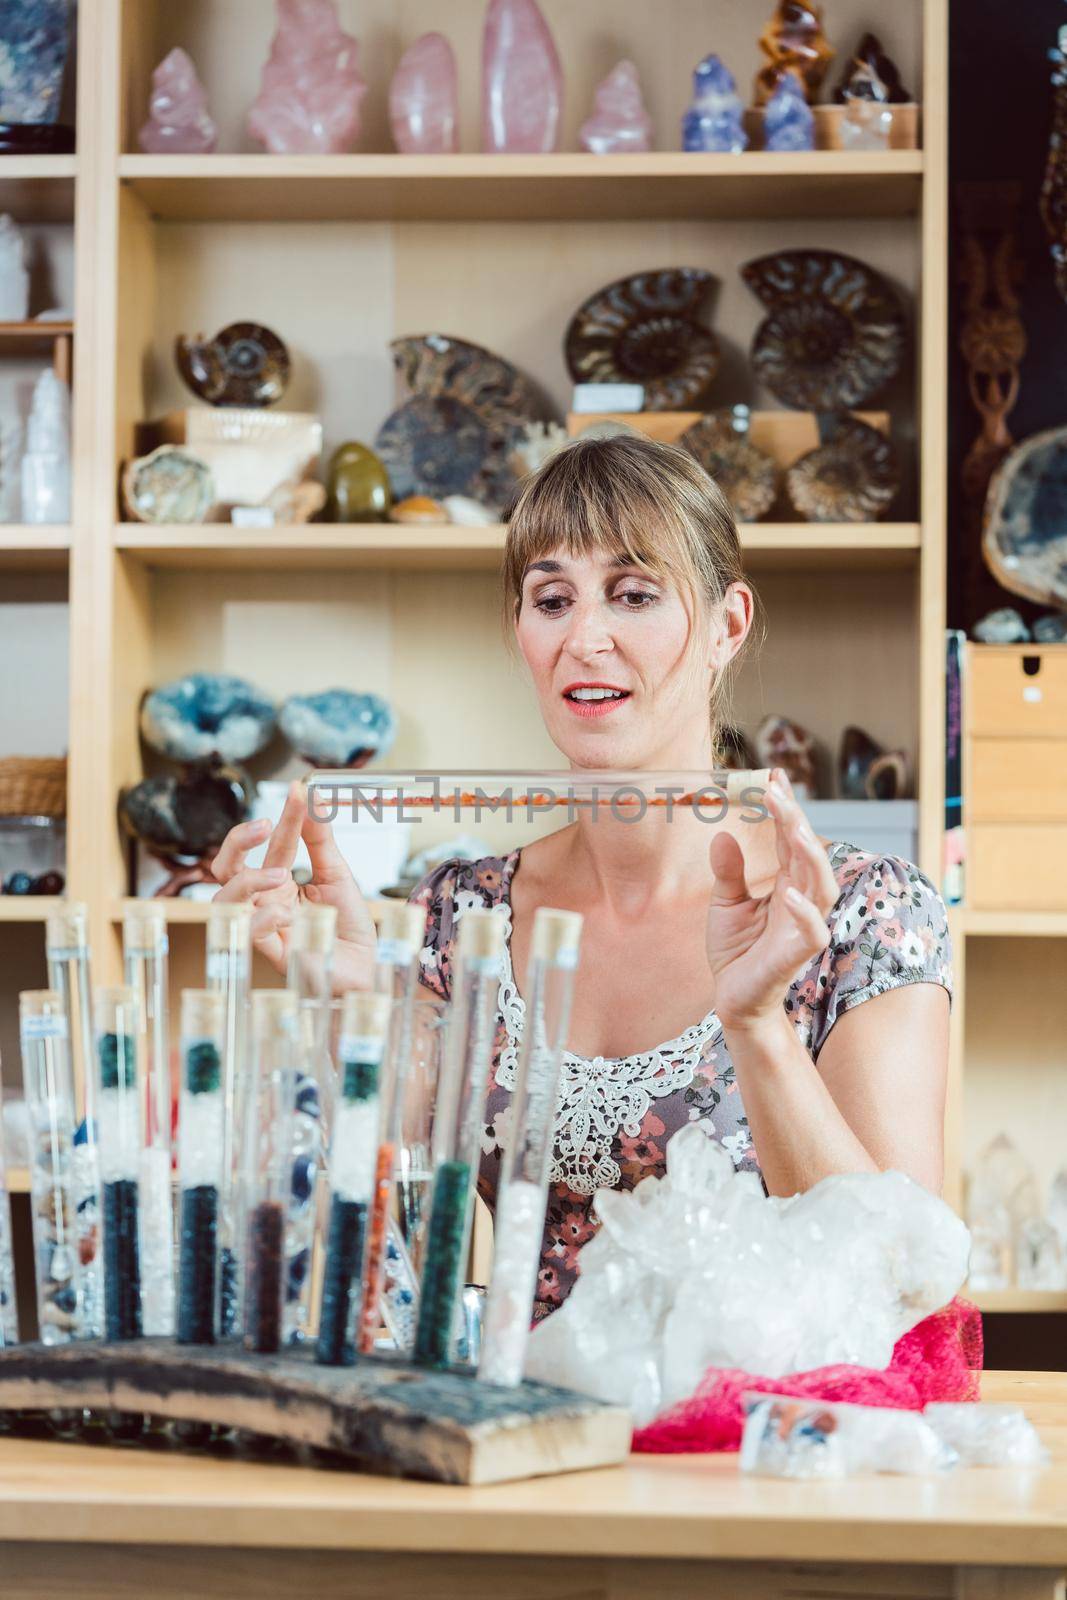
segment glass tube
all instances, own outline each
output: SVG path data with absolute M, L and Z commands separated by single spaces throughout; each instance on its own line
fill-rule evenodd
M 356 1348 L 363 1354 L 372 1353 L 379 1329 L 386 1260 L 388 1227 L 393 1206 L 397 1147 L 399 1139 L 405 1075 L 411 1052 L 412 1018 L 426 918 L 426 907 L 401 901 L 383 902 L 377 909 L 377 937 L 375 990 L 394 999 L 381 1077 L 381 1114 L 372 1205 L 363 1260 L 360 1321 Z
M 220 1338 L 236 1337 L 239 1327 L 240 1275 L 238 1265 L 243 1226 L 239 1213 L 241 1134 L 244 1126 L 243 1091 L 247 1076 L 248 999 L 250 986 L 252 906 L 248 903 L 212 902 L 209 908 L 206 939 L 206 990 L 221 994 L 225 1003 L 225 1033 L 222 1063 L 222 1091 L 224 1106 L 224 1132 L 223 1171 L 218 1224 L 219 1269 L 218 1280 L 219 1306 L 218 1325 Z
M 140 1254 L 144 1334 L 171 1337 L 175 1327 L 175 1291 L 174 1208 L 171 1139 L 171 1085 L 168 1018 L 168 935 L 164 912 L 158 903 L 127 901 L 123 915 L 124 981 L 137 998 L 142 1044 L 141 1065 L 145 1098 L 144 1126 L 145 1138 L 140 1157 L 139 1178 Z
M 335 907 L 303 902 L 296 907 L 290 928 L 286 986 L 298 997 L 299 1072 L 293 1126 L 292 1172 L 286 1233 L 286 1289 L 285 1342 L 301 1344 L 307 1337 L 310 1308 L 311 1266 L 316 1247 L 318 1179 L 325 1159 L 324 1114 L 332 1072 L 329 1054 L 329 1011 L 332 982 L 331 976 L 337 912 Z
M 493 1383 L 516 1387 L 521 1381 L 543 1235 L 561 1061 L 570 1013 L 583 919 L 580 914 L 541 907 L 535 914 L 528 972 L 526 1018 L 517 1067 L 509 1137 L 505 1147 L 499 1181 L 494 1234 L 494 1262 L 487 1305 L 479 1377 Z
M 184 990 L 181 999 L 181 1043 L 182 1077 L 179 1124 L 180 1244 L 177 1338 L 181 1344 L 210 1344 L 216 1342 L 220 1305 L 217 1282 L 219 1208 L 224 1174 L 225 1114 L 222 1067 L 226 1041 L 227 1004 L 225 995 L 215 991 Z
M 433 1126 L 433 1182 L 428 1240 L 422 1275 L 414 1359 L 422 1364 L 445 1366 L 451 1357 L 459 1294 L 463 1281 L 473 1207 L 473 1196 L 489 1066 L 494 1039 L 501 960 L 504 941 L 504 918 L 495 912 L 468 909 L 459 921 L 458 958 L 453 970 L 452 1007 L 444 1069 L 438 1089 Z
M 316 1355 L 322 1365 L 350 1365 L 354 1361 L 360 1312 L 361 1274 L 369 1214 L 374 1191 L 377 1153 L 380 1140 L 380 1079 L 393 1002 L 382 994 L 346 994 L 342 1007 L 339 1066 L 330 1142 L 329 1175 L 331 1196 Z
M 722 812 L 725 805 L 757 809 L 771 769 L 733 770 L 711 769 L 662 771 L 631 769 L 452 771 L 445 772 L 332 769 L 315 770 L 305 779 L 309 807 L 326 821 L 342 813 L 377 820 L 400 820 L 430 811 L 461 820 L 465 812 L 477 812 L 484 807 L 510 821 L 515 817 L 566 811 L 571 820 L 576 810 L 597 809 L 630 820 L 649 811 L 689 805 L 703 814 Z
M 68 1038 L 76 1096 L 73 1195 L 78 1251 L 83 1270 L 81 1327 L 85 1337 L 102 1337 L 104 1329 L 103 1276 L 100 1240 L 99 1167 L 94 1109 L 97 1071 L 94 1052 L 87 906 L 73 901 L 46 921 L 46 949 L 49 989 L 59 993 L 68 1024 Z M 77 1109 L 79 1095 L 81 1107 L 81 1121 Z
M 24 1088 L 30 1127 L 30 1175 L 37 1311 L 41 1341 L 46 1345 L 64 1344 L 81 1333 L 82 1283 L 73 1192 L 75 1102 L 67 1015 L 60 994 L 54 990 L 24 991 L 19 996 L 20 1034 Z
M 126 986 L 96 990 L 94 1017 L 97 1066 L 96 1101 L 103 1240 L 105 1338 L 112 1340 L 139 1339 L 144 1331 L 141 1289 L 139 1173 L 143 1139 L 143 1106 L 138 1065 L 139 1004 L 134 991 Z
M 275 1353 L 282 1343 L 285 1290 L 284 1254 L 285 1226 L 291 1183 L 291 1156 L 297 1068 L 297 995 L 287 990 L 253 991 L 251 1070 L 247 1090 L 245 1139 L 243 1143 L 242 1214 L 247 1219 L 243 1295 L 244 1346 L 252 1351 Z
M 17 1303 L 15 1281 L 9 1192 L 7 1186 L 3 1131 L 2 1104 L 0 1104 L 0 1350 L 18 1343 Z

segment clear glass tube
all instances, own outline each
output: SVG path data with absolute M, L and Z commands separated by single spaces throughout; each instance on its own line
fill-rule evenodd
M 18 1343 L 17 1307 L 9 1194 L 7 1186 L 2 1117 L 0 1117 L 0 1350 Z
M 213 902 L 209 908 L 206 938 L 206 990 L 221 994 L 225 1003 L 225 1035 L 222 1065 L 222 1090 L 224 1105 L 224 1139 L 223 1174 L 218 1223 L 219 1268 L 219 1334 L 222 1339 L 236 1337 L 240 1327 L 240 1275 L 238 1267 L 244 1225 L 239 1214 L 241 1135 L 244 1125 L 243 1089 L 247 1078 L 248 999 L 250 990 L 252 906 L 248 903 Z
M 394 1002 L 384 995 L 348 993 L 343 999 L 338 1053 L 339 1067 L 331 1129 L 329 1162 L 330 1208 L 315 1360 L 324 1365 L 348 1365 L 354 1362 L 360 1313 L 361 1275 L 367 1230 L 373 1196 L 380 1134 L 381 1070 Z
M 330 1088 L 329 1024 L 336 907 L 303 902 L 296 907 L 289 933 L 287 988 L 297 996 L 299 1014 L 299 1070 L 293 1126 L 292 1175 L 286 1231 L 286 1305 L 284 1334 L 286 1342 L 300 1344 L 307 1338 L 310 1311 L 311 1269 L 317 1243 L 318 1181 L 325 1162 L 324 1112 Z
M 452 1011 L 445 1060 L 437 1095 L 433 1126 L 433 1182 L 427 1250 L 422 1270 L 415 1359 L 422 1364 L 445 1366 L 451 1359 L 458 1302 L 463 1281 L 473 1207 L 473 1197 L 489 1067 L 493 1044 L 505 923 L 502 914 L 468 908 L 459 923 L 458 951 L 452 979 Z
M 79 1257 L 83 1266 L 81 1328 L 85 1337 L 102 1337 L 104 1329 L 103 1269 L 100 1239 L 99 1172 L 95 1114 L 96 1064 L 94 1055 L 90 957 L 87 906 L 73 901 L 46 921 L 46 950 L 49 988 L 59 993 L 68 1024 L 68 1036 L 75 1089 L 75 1143 L 73 1165 L 73 1196 Z
M 372 1353 L 378 1336 L 386 1263 L 388 1230 L 393 1204 L 405 1076 L 411 1053 L 412 1017 L 426 917 L 424 906 L 399 901 L 381 903 L 378 913 L 375 990 L 394 999 L 381 1077 L 381 1115 L 373 1200 L 363 1260 L 360 1322 L 357 1346 L 359 1353 Z
M 264 1353 L 277 1352 L 282 1342 L 285 1293 L 285 1225 L 291 1184 L 293 1123 L 298 1056 L 297 1047 L 298 1008 L 296 995 L 287 990 L 254 991 L 252 995 L 252 1034 L 251 1067 L 246 1096 L 245 1136 L 243 1143 L 241 1212 L 247 1223 L 242 1295 L 245 1348 Z
M 127 901 L 123 915 L 124 981 L 137 998 L 142 1046 L 141 1061 L 145 1099 L 144 1123 L 145 1137 L 140 1159 L 139 1188 L 143 1324 L 145 1335 L 172 1336 L 175 1328 L 175 1290 L 174 1207 L 171 1140 L 171 1087 L 168 1016 L 168 934 L 164 913 L 156 903 Z
M 182 1077 L 179 1123 L 179 1174 L 181 1209 L 177 1336 L 179 1343 L 206 1344 L 216 1343 L 220 1308 L 218 1289 L 218 1221 L 224 1173 L 225 1139 L 225 1107 L 222 1066 L 226 1042 L 227 996 L 216 991 L 184 990 L 181 999 L 181 1043 Z
M 40 1338 L 45 1345 L 63 1344 L 81 1335 L 83 1270 L 80 1264 L 73 1189 L 74 1169 L 75 1100 L 67 1015 L 61 995 L 54 990 L 24 991 L 19 996 L 20 1034 L 24 1089 L 30 1128 L 30 1178 L 37 1309 Z
M 569 1021 L 582 927 L 581 914 L 540 907 L 535 913 L 527 983 L 526 1017 L 515 1080 L 510 1128 L 499 1179 L 494 1234 L 494 1263 L 487 1304 L 479 1378 L 512 1387 L 521 1381 L 543 1235 L 561 1060 Z
M 96 1104 L 102 1221 L 103 1225 L 104 1313 L 105 1338 L 113 1341 L 140 1338 L 144 1331 L 141 1287 L 139 1174 L 143 1142 L 143 1099 L 139 1077 L 138 1045 L 139 1005 L 134 991 L 126 986 L 96 990 L 94 1016 L 97 1069 Z

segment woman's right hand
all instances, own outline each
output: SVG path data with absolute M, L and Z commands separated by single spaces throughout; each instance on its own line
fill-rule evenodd
M 301 900 L 334 906 L 337 911 L 336 942 L 332 969 L 334 992 L 372 989 L 377 938 L 374 923 L 366 903 L 334 839 L 331 826 L 309 814 L 305 785 L 296 780 L 290 788 L 282 814 L 273 831 L 267 818 L 239 824 L 229 831 L 212 863 L 212 873 L 222 886 L 214 898 L 219 901 L 249 901 L 253 904 L 252 943 L 281 974 L 287 971 L 290 930 L 294 908 Z M 304 838 L 314 875 L 308 885 L 298 886 L 291 873 L 300 837 Z M 261 868 L 246 866 L 248 852 L 269 841 Z

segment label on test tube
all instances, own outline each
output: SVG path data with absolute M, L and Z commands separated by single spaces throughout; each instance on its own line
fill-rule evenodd
M 245 970 L 247 965 L 247 956 L 227 950 L 208 950 L 206 958 L 206 977 L 211 980 L 221 980 L 235 978 Z
M 499 955 L 490 955 L 488 956 L 466 957 L 465 962 L 466 969 L 469 973 L 480 976 L 500 976 L 501 962 Z
M 380 1037 L 359 1035 L 343 1035 L 340 1041 L 339 1054 L 342 1061 L 356 1061 L 374 1064 L 380 1062 L 383 1052 L 383 1041 Z
M 68 1034 L 67 1018 L 63 1013 L 24 1015 L 21 1020 L 21 1037 L 26 1040 L 56 1038 L 66 1038 Z
M 153 944 L 139 944 L 131 942 L 124 947 L 126 955 L 139 958 L 150 958 L 169 954 L 169 936 L 164 934 L 158 942 Z
M 86 954 L 88 947 L 85 943 L 74 946 L 64 946 L 46 945 L 46 954 L 49 959 L 58 961 L 75 960 Z
M 575 947 L 571 948 L 563 947 L 555 952 L 551 964 L 558 969 L 567 970 L 573 970 L 577 968 L 579 960 L 579 950 Z
M 405 940 L 383 938 L 378 941 L 376 959 L 381 964 L 388 964 L 407 966 L 413 960 L 415 953 L 415 946 Z

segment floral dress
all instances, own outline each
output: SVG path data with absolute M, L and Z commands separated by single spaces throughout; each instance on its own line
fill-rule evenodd
M 714 1010 L 676 1037 L 649 1051 L 623 1058 L 563 1056 L 548 1202 L 534 1316 L 546 1316 L 564 1300 L 577 1277 L 579 1252 L 598 1226 L 591 1212 L 593 1194 L 600 1187 L 631 1188 L 645 1176 L 665 1173 L 665 1146 L 675 1130 L 690 1122 L 701 1122 L 729 1153 L 736 1167 L 760 1172 L 730 1055 Z M 846 843 L 833 843 L 827 850 L 840 893 L 829 915 L 830 943 L 792 981 L 783 1004 L 804 1046 L 815 1061 L 839 1013 L 892 988 L 916 982 L 936 983 L 951 991 L 951 952 L 945 907 L 931 881 L 899 856 L 877 856 Z M 451 971 L 456 925 L 469 908 L 499 909 L 506 919 L 506 939 L 479 1168 L 478 1192 L 493 1210 L 503 1148 L 508 1144 L 514 1082 L 526 1006 L 515 985 L 510 957 L 510 885 L 521 855 L 517 850 L 504 857 L 446 861 L 429 873 L 410 896 L 427 907 L 427 928 L 421 960 L 421 982 L 441 999 L 451 999 Z

